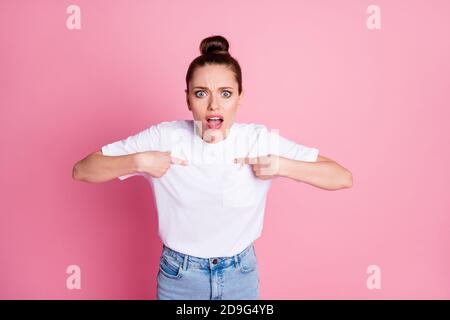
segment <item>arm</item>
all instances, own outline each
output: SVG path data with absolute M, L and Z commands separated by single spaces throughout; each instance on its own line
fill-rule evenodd
M 235 159 L 235 163 L 251 164 L 254 172 L 255 176 L 261 179 L 270 179 L 279 176 L 290 178 L 299 181 L 304 182 L 317 187 L 328 190 L 335 190 L 352 187 L 353 182 L 352 173 L 334 161 L 328 158 L 319 155 L 316 162 L 301 161 L 275 155 L 253 158 L 239 158 Z
M 73 179 L 76 180 L 94 183 L 99 183 L 111 180 L 120 176 L 138 172 L 137 154 L 131 154 L 120 156 L 104 156 L 100 150 L 87 156 L 75 164 L 73 168 L 72 175 Z
M 258 133 L 256 141 L 261 150 L 257 150 L 253 153 L 259 154 L 267 153 L 262 150 L 267 151 L 268 156 L 264 156 L 253 158 L 248 157 L 235 159 L 236 162 L 251 164 L 256 177 L 263 179 L 270 179 L 278 176 L 282 176 L 310 184 L 317 187 L 328 190 L 335 190 L 345 188 L 350 188 L 352 185 L 352 173 L 334 161 L 330 159 L 320 155 L 318 149 L 299 144 L 294 141 L 279 135 L 278 132 L 269 132 L 264 126 Z
M 187 161 L 175 157 L 171 157 L 170 152 L 149 151 L 141 152 L 118 156 L 104 156 L 100 150 L 89 155 L 83 159 L 77 162 L 73 168 L 72 175 L 73 179 L 87 182 L 96 183 L 105 182 L 124 175 L 136 173 L 145 173 L 158 178 L 164 175 L 172 164 L 187 165 Z
M 278 175 L 294 179 L 294 180 L 301 181 L 326 190 L 336 190 L 344 188 L 351 188 L 353 183 L 352 173 L 350 171 L 343 167 L 333 160 L 319 155 L 316 162 L 311 162 L 299 161 L 280 157 Z

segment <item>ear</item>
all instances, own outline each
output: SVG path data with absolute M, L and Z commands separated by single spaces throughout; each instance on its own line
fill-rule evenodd
M 242 90 L 240 96 L 239 94 L 238 105 L 239 107 L 244 96 L 244 90 Z

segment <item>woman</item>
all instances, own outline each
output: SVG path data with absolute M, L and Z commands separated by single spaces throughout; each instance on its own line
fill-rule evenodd
M 157 281 L 157 299 L 259 299 L 259 271 L 253 242 L 261 235 L 266 197 L 272 178 L 279 176 L 287 177 L 329 190 L 352 187 L 352 176 L 350 172 L 332 160 L 318 154 L 320 150 L 296 143 L 267 130 L 264 125 L 249 123 L 236 123 L 235 119 L 243 93 L 241 69 L 237 61 L 228 53 L 229 43 L 223 36 L 212 36 L 203 40 L 200 45 L 201 55 L 192 61 L 186 75 L 186 103 L 193 116 L 193 120 L 166 121 L 152 126 L 134 135 L 104 146 L 98 151 L 81 160 L 74 166 L 73 175 L 74 179 L 95 183 L 107 181 L 117 177 L 122 180 L 134 175 L 141 175 L 148 179 L 154 191 L 158 214 L 159 234 L 163 244 Z

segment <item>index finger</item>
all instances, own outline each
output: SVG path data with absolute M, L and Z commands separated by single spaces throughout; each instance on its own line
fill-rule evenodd
M 245 157 L 243 158 L 236 158 L 234 159 L 234 163 L 249 164 L 257 164 L 258 162 L 258 158 L 255 158 Z
M 171 163 L 174 164 L 183 165 L 187 165 L 188 163 L 188 161 L 186 160 L 174 157 L 171 157 Z

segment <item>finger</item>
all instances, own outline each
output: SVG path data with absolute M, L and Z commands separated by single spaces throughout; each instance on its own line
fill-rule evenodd
M 270 161 L 266 161 L 261 159 L 259 159 L 259 161 L 257 165 L 257 166 L 262 168 L 266 168 L 271 166 L 271 162 Z
M 235 163 L 248 164 L 254 164 L 258 163 L 258 158 L 254 158 L 246 157 L 244 158 L 235 158 L 234 161 Z
M 262 165 L 269 165 L 271 164 L 271 160 L 270 156 L 261 156 L 263 157 L 259 157 L 259 163 Z
M 174 157 L 171 157 L 171 163 L 174 164 L 183 165 L 187 165 L 188 163 L 188 161 L 186 160 Z
M 235 163 L 245 164 L 246 162 L 246 158 L 235 158 L 234 160 L 234 164 Z

